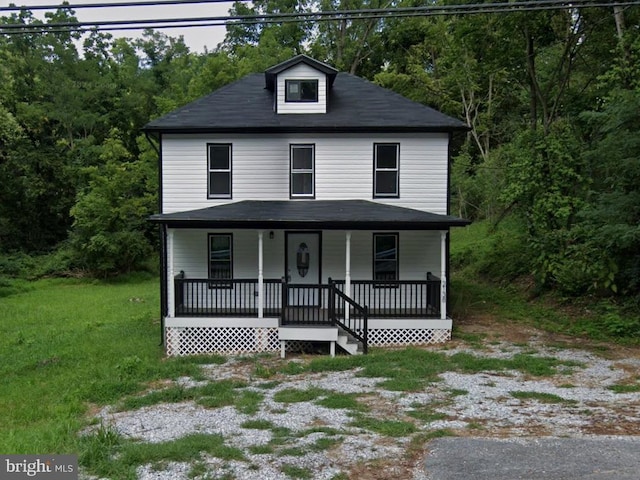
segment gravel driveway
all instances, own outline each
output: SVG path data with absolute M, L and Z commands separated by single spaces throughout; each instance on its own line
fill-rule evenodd
M 440 379 L 415 392 L 389 391 L 377 385 L 385 379 L 359 376 L 360 370 L 289 375 L 280 373 L 266 380 L 254 377 L 255 359 L 231 359 L 222 365 L 202 366 L 209 381 L 234 378 L 251 381 L 245 390 L 259 391 L 264 396 L 256 413 L 246 414 L 231 406 L 207 408 L 194 402 L 162 403 L 128 411 L 105 408 L 98 415 L 99 419 L 126 437 L 149 443 L 168 442 L 196 432 L 223 435 L 227 444 L 245 452 L 243 460 L 225 460 L 205 455 L 198 459 L 198 471 L 193 470 L 195 462 L 166 462 L 138 467 L 138 478 L 177 480 L 189 478 L 259 480 L 302 478 L 322 480 L 359 479 L 411 479 L 434 480 L 465 478 L 522 478 L 510 473 L 504 477 L 470 476 L 464 472 L 462 459 L 471 460 L 481 447 L 473 443 L 460 447 L 466 441 L 491 439 L 510 442 L 511 446 L 539 438 L 588 440 L 607 439 L 635 440 L 640 431 L 640 359 L 636 350 L 609 348 L 580 348 L 573 344 L 551 341 L 538 331 L 519 331 L 518 341 L 501 334 L 424 348 L 450 355 L 464 351 L 479 357 L 509 359 L 521 353 L 564 360 L 573 367 L 559 367 L 553 375 L 532 377 L 517 370 L 466 373 L 455 371 L 441 373 Z M 391 433 L 362 424 L 356 410 L 322 405 L 322 395 L 309 401 L 278 402 L 278 392 L 311 389 L 355 395 L 359 402 L 367 407 L 366 419 L 414 426 L 405 434 Z M 283 362 L 275 356 L 258 358 L 262 365 L 278 367 Z M 178 381 L 186 390 L 204 384 L 184 377 Z M 543 454 L 528 466 L 535 473 L 536 460 L 541 472 L 546 468 Z M 307 363 L 308 356 L 285 360 Z M 454 476 L 456 465 L 460 466 L 461 476 Z M 430 414 L 417 415 L 424 406 Z M 525 478 L 552 478 L 534 474 Z M 256 428 L 260 419 L 265 427 Z

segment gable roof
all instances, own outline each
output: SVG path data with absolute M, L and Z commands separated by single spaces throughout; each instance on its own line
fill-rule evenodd
M 446 132 L 469 129 L 464 123 L 427 106 L 420 104 L 354 75 L 342 72 L 337 75 L 327 100 L 327 112 L 323 114 L 276 114 L 273 107 L 273 93 L 264 87 L 264 77 L 261 73 L 246 76 L 147 124 L 143 130 L 149 132 L 178 133 L 286 133 L 379 132 Z M 291 66 L 292 59 L 271 68 L 285 69 Z M 307 58 L 294 57 L 299 62 L 308 62 Z
M 388 229 L 409 230 L 439 230 L 451 227 L 468 225 L 470 221 L 447 215 L 441 215 L 405 207 L 395 206 L 364 200 L 262 201 L 246 200 L 190 211 L 151 215 L 150 221 L 178 228 L 202 228 L 206 227 L 225 228 L 254 228 L 276 229 L 293 228 L 363 230 Z
M 303 63 L 327 75 L 329 88 L 332 86 L 338 71 L 334 68 L 328 65 L 303 54 L 301 54 L 274 66 L 266 70 L 265 73 L 266 88 L 271 91 L 274 91 L 275 81 L 277 75 L 282 72 L 298 64 Z

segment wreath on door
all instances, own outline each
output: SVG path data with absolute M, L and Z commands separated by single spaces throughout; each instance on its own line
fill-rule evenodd
M 309 268 L 310 258 L 308 246 L 304 242 L 299 245 L 297 250 L 296 257 L 296 264 L 298 272 L 301 277 L 305 277 L 307 275 Z

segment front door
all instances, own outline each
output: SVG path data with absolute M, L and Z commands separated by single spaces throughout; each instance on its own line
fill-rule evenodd
M 292 232 L 287 234 L 287 260 L 286 269 L 287 281 L 290 285 L 288 298 L 290 306 L 315 306 L 319 305 L 320 263 L 320 232 Z

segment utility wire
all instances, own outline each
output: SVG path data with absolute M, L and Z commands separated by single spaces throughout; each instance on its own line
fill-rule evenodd
M 55 5 L 43 5 L 21 6 L 16 5 L 4 6 L 0 6 L 0 11 L 44 10 L 69 9 L 75 10 L 101 8 L 122 7 L 139 7 L 152 6 L 175 5 L 192 4 L 225 3 L 232 3 L 236 0 L 146 0 L 144 1 L 128 1 L 92 3 L 81 4 Z M 243 3 L 248 2 L 251 0 L 237 0 Z
M 226 16 L 165 19 L 122 20 L 83 22 L 61 22 L 45 24 L 7 24 L 0 26 L 0 33 L 7 34 L 74 32 L 113 30 L 138 30 L 153 27 L 158 29 L 215 26 L 269 24 L 276 23 L 294 23 L 314 21 L 356 20 L 365 19 L 398 18 L 420 16 L 523 12 L 568 9 L 640 5 L 640 0 L 610 1 L 576 0 L 570 1 L 556 0 L 531 1 L 504 3 L 453 5 L 421 7 L 406 7 L 291 13 L 275 13 L 259 15 Z
M 137 0 L 131 1 L 102 2 L 79 4 L 42 5 L 24 6 L 13 5 L 0 7 L 0 11 L 43 10 L 70 9 L 74 10 L 98 8 L 125 7 L 136 7 L 191 4 L 224 3 L 231 3 L 235 0 Z M 573 7 L 579 4 L 602 3 L 602 1 L 594 0 L 524 0 L 526 1 L 497 3 L 489 4 L 494 6 L 525 5 L 531 4 L 536 5 L 545 5 L 549 4 L 562 5 L 568 8 Z M 434 6 L 425 6 L 419 8 L 473 8 L 488 5 L 485 3 L 477 3 L 473 4 L 465 4 Z M 604 2 L 611 6 L 619 6 L 627 2 L 611 0 Z M 242 3 L 249 3 L 251 0 L 238 0 Z M 399 7 L 391 7 L 388 9 L 394 9 Z

